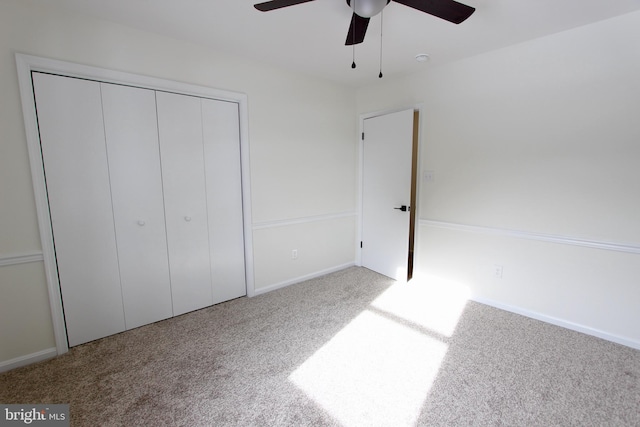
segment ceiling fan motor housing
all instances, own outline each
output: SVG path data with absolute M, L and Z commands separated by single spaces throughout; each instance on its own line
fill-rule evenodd
M 390 0 L 346 0 L 347 4 L 354 10 L 354 13 L 361 17 L 366 18 L 370 18 L 376 15 L 381 12 L 386 5 L 390 3 Z

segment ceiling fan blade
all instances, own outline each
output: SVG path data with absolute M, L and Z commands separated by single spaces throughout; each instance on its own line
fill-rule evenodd
M 393 0 L 404 5 L 432 15 L 456 24 L 458 24 L 466 20 L 470 15 L 474 13 L 475 8 L 457 2 L 453 0 Z
M 370 19 L 371 18 L 364 18 L 354 13 L 353 13 L 345 44 L 347 46 L 361 43 L 363 42 Z
M 309 2 L 315 0 L 273 0 L 265 2 L 256 4 L 253 6 L 258 10 L 264 12 L 278 9 L 286 7 L 304 3 Z

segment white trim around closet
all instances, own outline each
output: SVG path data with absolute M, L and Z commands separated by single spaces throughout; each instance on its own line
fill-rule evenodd
M 42 247 L 42 257 L 44 261 L 57 354 L 67 353 L 68 348 L 61 296 L 56 267 L 50 218 L 46 193 L 45 180 L 41 155 L 31 72 L 41 72 L 151 89 L 238 103 L 239 110 L 243 203 L 244 239 L 245 253 L 245 269 L 247 296 L 255 296 L 254 279 L 249 157 L 248 112 L 248 99 L 246 94 L 122 72 L 40 57 L 16 53 L 16 61 L 29 155 Z

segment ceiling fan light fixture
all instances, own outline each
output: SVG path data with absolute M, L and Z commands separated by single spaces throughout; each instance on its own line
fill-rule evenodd
M 354 12 L 361 17 L 366 18 L 370 18 L 380 13 L 389 2 L 389 0 L 351 0 L 350 5 Z

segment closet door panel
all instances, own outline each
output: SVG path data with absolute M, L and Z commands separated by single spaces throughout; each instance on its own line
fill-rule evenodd
M 238 104 L 234 103 L 207 99 L 202 99 L 203 132 L 205 153 L 207 199 L 209 226 L 209 242 L 211 250 L 211 270 L 214 304 L 246 295 L 241 176 Z
M 60 285 L 64 304 L 64 311 L 69 345 L 73 346 L 123 331 L 125 327 L 114 228 L 99 83 L 84 80 L 37 73 L 33 73 L 33 79 L 41 143 Z
M 159 151 L 155 95 L 155 91 L 125 86 L 101 83 L 101 85 L 113 207 L 126 325 L 129 329 L 171 317 L 173 313 L 171 296 Z
M 174 316 L 211 305 L 212 300 L 209 252 L 208 228 L 200 98 L 163 92 L 157 92 L 158 125 L 161 154 L 162 177 L 164 190 L 168 248 L 171 277 Z

